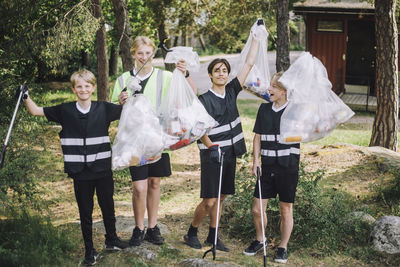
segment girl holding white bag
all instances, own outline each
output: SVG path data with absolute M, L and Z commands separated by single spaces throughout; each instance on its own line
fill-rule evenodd
M 164 243 L 164 240 L 157 225 L 157 219 L 160 196 L 160 178 L 171 176 L 170 157 L 168 153 L 162 153 L 161 159 L 156 162 L 140 166 L 134 166 L 130 167 L 130 171 L 132 180 L 132 199 L 135 221 L 136 225 L 133 231 L 132 236 L 129 242 L 130 246 L 140 246 L 144 239 L 152 243 L 160 245 Z M 137 36 L 134 41 L 131 48 L 132 55 L 135 60 L 135 67 L 130 71 L 126 72 L 119 76 L 112 93 L 111 101 L 125 104 L 129 96 L 133 94 L 128 83 L 133 79 L 138 81 L 141 88 L 141 92 L 150 100 L 156 111 L 160 105 L 162 100 L 169 89 L 171 80 L 171 72 L 161 70 L 152 66 L 152 60 L 155 53 L 155 46 L 153 41 L 147 37 L 143 36 Z M 183 61 L 179 61 L 176 66 L 185 76 L 194 91 L 196 89 L 186 68 L 186 63 Z M 147 232 L 145 233 L 144 217 L 146 209 L 148 214 L 148 223 Z

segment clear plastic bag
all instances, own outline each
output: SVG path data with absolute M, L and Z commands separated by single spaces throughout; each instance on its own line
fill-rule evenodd
M 355 114 L 331 89 L 332 86 L 329 80 L 325 67 L 318 59 L 314 57 L 308 52 L 304 52 L 299 57 L 281 77 L 279 80 L 287 90 L 287 94 L 289 102 L 281 117 L 280 134 L 280 142 L 288 144 L 292 143 L 307 142 L 318 140 L 328 135 L 341 123 L 345 122 Z
M 255 22 L 251 28 L 249 37 L 242 51 L 241 51 L 239 63 L 233 67 L 232 72 L 233 77 L 236 77 L 239 72 L 242 68 L 244 64 L 251 45 L 252 38 L 259 39 L 259 47 L 255 63 L 252 68 L 245 81 L 244 86 L 249 90 L 255 93 L 260 96 L 268 94 L 267 89 L 269 88 L 270 80 L 270 76 L 268 64 L 268 58 L 267 54 L 268 44 L 268 33 L 266 29 L 264 24 L 259 24 L 259 20 Z
M 137 166 L 158 161 L 161 157 L 164 147 L 164 134 L 158 118 L 155 112 L 151 102 L 147 97 L 142 94 L 134 94 L 128 98 L 127 102 L 124 104 L 119 123 L 117 133 L 112 148 L 112 166 L 113 170 L 122 169 L 131 166 Z
M 159 109 L 159 116 L 161 124 L 165 134 L 165 149 L 171 150 L 175 150 L 188 145 L 196 141 L 200 138 L 208 131 L 218 123 L 207 113 L 207 112 L 195 94 L 184 76 L 180 70 L 174 69 L 169 89 Z M 197 53 L 193 52 L 191 47 L 175 47 L 166 55 L 165 63 L 176 63 L 180 60 L 185 60 L 189 71 L 196 70 L 200 65 Z

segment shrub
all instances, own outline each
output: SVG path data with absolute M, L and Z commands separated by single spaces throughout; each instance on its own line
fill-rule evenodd
M 76 239 L 69 237 L 67 232 L 61 231 L 52 226 L 48 218 L 37 216 L 31 216 L 26 212 L 21 212 L 12 214 L 12 219 L 2 220 L 0 222 L 0 252 L 0 261 L 3 266 L 60 266 L 65 263 L 66 255 L 76 247 Z
M 318 170 L 310 173 L 304 169 L 305 165 L 301 164 L 299 172 L 299 180 L 294 208 L 294 227 L 291 239 L 291 248 L 296 249 L 307 247 L 323 253 L 328 254 L 346 247 L 351 244 L 356 245 L 365 245 L 368 241 L 369 225 L 358 220 L 349 219 L 348 215 L 354 210 L 354 201 L 347 194 L 337 191 L 329 191 L 325 190 L 319 185 L 324 176 L 324 170 Z M 256 178 L 250 174 L 249 168 L 243 167 L 238 172 L 236 178 L 236 194 L 228 198 L 225 210 L 226 214 L 222 216 L 221 221 L 228 230 L 231 235 L 244 241 L 247 242 L 255 237 L 255 230 L 253 224 L 253 219 L 251 211 L 253 198 L 253 194 Z M 268 224 L 266 232 L 268 237 L 276 237 L 280 240 L 280 232 L 279 225 L 280 221 L 279 200 L 275 199 L 268 202 L 267 210 Z

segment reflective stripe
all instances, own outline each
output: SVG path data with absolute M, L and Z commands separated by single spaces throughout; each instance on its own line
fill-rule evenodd
M 233 139 L 233 144 L 234 144 L 243 139 L 244 137 L 243 132 L 239 133 L 241 134 L 236 135 Z
M 99 159 L 103 159 L 110 158 L 111 156 L 111 151 L 107 151 L 105 152 L 100 152 L 96 154 L 87 155 L 87 162 L 92 162 Z M 85 156 L 81 155 L 64 155 L 64 161 L 67 162 L 85 162 Z
M 110 143 L 110 139 L 109 136 L 104 136 L 100 137 L 88 138 L 86 140 L 86 144 L 89 145 L 94 145 L 106 143 Z
M 121 90 L 125 89 L 124 88 L 124 81 L 122 75 L 118 77 L 118 81 L 120 85 Z
M 67 162 L 84 162 L 84 156 L 82 155 L 64 155 L 64 161 Z
M 232 128 L 230 128 L 229 124 L 225 124 L 225 125 L 214 128 L 211 129 L 208 134 L 210 137 L 210 135 L 214 135 L 222 132 L 228 131 Z
M 208 134 L 209 135 L 214 135 L 223 132 L 228 131 L 235 127 L 239 124 L 241 123 L 240 118 L 241 117 L 237 117 L 235 120 L 228 124 L 223 125 L 212 129 L 210 131 Z
M 63 138 L 59 139 L 61 140 L 61 145 L 68 146 L 83 146 L 84 144 L 84 139 L 80 138 Z
M 156 90 L 156 109 L 157 111 L 160 106 L 162 98 L 162 81 L 163 71 L 159 69 L 157 73 Z
M 80 138 L 61 138 L 61 145 L 66 146 L 83 146 L 84 144 L 84 139 Z M 86 140 L 86 144 L 89 145 L 96 145 L 106 143 L 110 143 L 110 139 L 109 136 L 104 136 L 100 137 L 88 138 Z
M 214 144 L 218 144 L 220 146 L 218 147 L 223 147 L 232 145 L 232 141 L 230 140 L 225 140 L 223 141 L 218 141 L 214 142 Z
M 279 135 L 277 140 L 275 139 L 275 135 L 268 135 L 262 134 L 261 137 L 261 141 L 275 141 L 279 140 Z
M 96 160 L 110 158 L 111 156 L 111 151 L 107 151 L 103 152 L 100 152 L 96 154 L 87 155 L 87 162 L 92 162 Z
M 232 128 L 233 128 L 238 125 L 241 121 L 240 122 L 240 117 L 237 117 L 234 121 L 230 123 Z
M 217 141 L 213 142 L 213 144 L 217 144 L 220 146 L 218 147 L 223 147 L 230 146 L 236 143 L 244 138 L 244 137 L 243 133 L 241 133 L 237 135 L 231 140 L 229 139 L 230 140 Z M 200 149 L 209 149 L 202 143 L 198 143 L 199 150 Z
M 263 156 L 272 157 L 277 157 L 288 156 L 291 154 L 295 154 L 300 155 L 300 149 L 292 147 L 288 149 L 278 150 L 277 151 L 273 150 L 262 149 L 261 151 L 261 155 Z

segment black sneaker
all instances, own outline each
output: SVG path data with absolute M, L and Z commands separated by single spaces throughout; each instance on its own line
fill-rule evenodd
M 160 230 L 156 224 L 154 227 L 155 228 L 148 228 L 145 235 L 144 240 L 145 240 L 157 245 L 161 245 L 164 244 L 164 239 L 161 235 Z
M 121 240 L 116 236 L 113 237 L 108 240 L 106 238 L 105 245 L 105 249 L 108 250 L 112 250 L 116 251 L 124 249 L 128 247 L 129 247 L 128 243 Z
M 217 242 L 216 249 L 221 251 L 228 252 L 231 250 L 225 246 L 222 241 L 218 238 L 217 237 Z M 206 239 L 204 243 L 205 245 L 212 246 L 214 244 L 214 240 L 213 239 L 210 243 L 210 240 Z
M 136 226 L 134 229 L 130 240 L 129 243 L 130 246 L 140 246 L 144 238 L 145 232 L 144 230 L 140 230 L 140 228 Z
M 184 239 L 185 244 L 186 244 L 191 247 L 197 249 L 201 249 L 202 247 L 202 246 L 197 236 L 190 236 L 186 235 L 185 234 Z
M 96 264 L 97 260 L 99 257 L 99 255 L 95 249 L 93 249 L 90 251 L 85 253 L 85 260 L 84 258 L 83 264 L 87 266 L 92 266 Z
M 277 262 L 282 263 L 286 263 L 288 259 L 288 254 L 286 249 L 284 248 L 278 247 L 278 248 L 275 255 L 274 261 Z
M 256 254 L 259 250 L 263 248 L 263 243 L 258 241 L 259 240 L 254 240 L 250 245 L 250 246 L 246 248 L 243 252 L 243 254 L 250 256 L 252 256 Z

